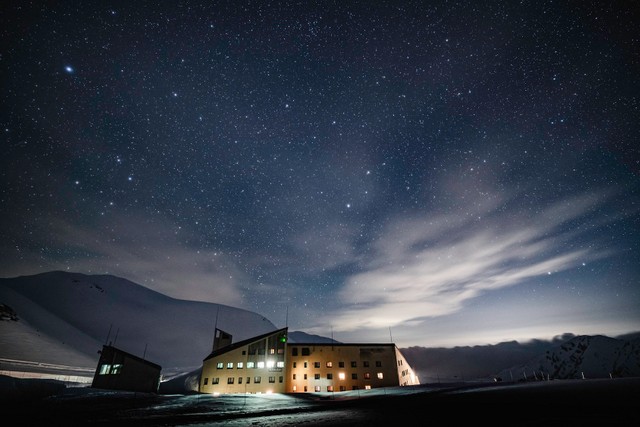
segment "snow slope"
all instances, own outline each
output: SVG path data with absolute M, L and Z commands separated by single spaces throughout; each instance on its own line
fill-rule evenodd
M 497 376 L 509 381 L 513 376 L 517 379 L 539 379 L 543 378 L 562 379 L 625 377 L 640 377 L 640 339 L 636 338 L 626 339 L 619 339 L 598 335 L 594 336 L 578 336 L 541 354 L 525 363 L 501 371 Z
M 232 334 L 235 342 L 278 329 L 273 323 L 260 314 L 224 305 L 174 299 L 124 279 L 107 275 L 90 275 L 62 272 L 50 272 L 37 275 L 0 279 L 0 303 L 5 305 L 0 328 L 0 359 L 9 359 L 59 364 L 95 369 L 98 358 L 97 352 L 108 342 L 123 350 L 161 365 L 164 372 L 179 371 L 183 372 L 198 368 L 211 350 L 215 325 Z

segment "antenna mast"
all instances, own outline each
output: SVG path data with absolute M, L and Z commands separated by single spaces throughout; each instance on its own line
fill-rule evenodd
M 110 326 L 107 336 L 105 343 L 105 345 L 110 345 L 108 344 L 109 342 L 109 338 L 111 333 L 112 327 L 114 325 L 110 324 Z

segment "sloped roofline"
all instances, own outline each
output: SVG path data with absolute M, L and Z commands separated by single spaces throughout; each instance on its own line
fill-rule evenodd
M 284 331 L 286 333 L 289 327 L 286 327 L 281 329 L 275 330 L 264 334 L 231 344 L 225 347 L 216 350 L 210 353 L 207 357 L 203 359 L 203 362 L 207 360 L 230 351 L 267 337 Z
M 155 363 L 148 360 L 127 352 L 116 347 L 112 345 L 103 345 L 103 350 L 106 348 L 112 348 L 115 353 L 119 353 L 125 355 L 130 358 L 140 362 L 156 368 L 161 371 L 162 367 L 161 366 Z

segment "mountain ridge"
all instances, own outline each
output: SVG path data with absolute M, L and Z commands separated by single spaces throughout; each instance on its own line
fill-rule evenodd
M 89 275 L 56 271 L 30 276 L 23 276 L 0 280 L 0 302 L 11 308 L 18 318 L 25 333 L 35 339 L 38 334 L 60 343 L 68 342 L 68 337 L 73 337 L 74 349 L 91 358 L 108 341 L 135 355 L 145 355 L 148 359 L 168 368 L 192 368 L 198 366 L 211 349 L 215 325 L 231 333 L 236 341 L 277 329 L 275 325 L 261 314 L 221 304 L 180 300 L 158 293 L 126 279 L 108 275 Z M 20 342 L 3 342 L 7 337 L 7 325 L 4 324 L 0 340 L 3 348 L 19 346 Z
M 278 329 L 270 320 L 258 313 L 221 304 L 175 299 L 120 277 L 108 275 L 90 275 L 60 271 L 53 271 L 34 275 L 0 279 L 0 359 L 64 365 L 92 370 L 97 362 L 97 353 L 104 344 L 110 343 L 132 354 L 145 357 L 163 367 L 163 374 L 170 377 L 186 374 L 193 379 L 211 348 L 215 325 L 232 334 L 235 342 Z M 550 340 L 532 340 L 523 344 L 514 340 L 486 346 L 459 346 L 451 348 L 414 346 L 400 349 L 423 383 L 484 379 L 521 380 L 540 377 L 561 378 L 623 376 L 640 376 L 640 331 L 617 337 L 593 336 L 579 336 L 569 333 L 557 336 Z M 297 331 L 289 331 L 289 342 L 338 342 L 328 338 Z

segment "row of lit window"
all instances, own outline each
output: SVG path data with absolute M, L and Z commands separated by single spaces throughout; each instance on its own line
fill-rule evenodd
M 335 391 L 334 387 L 330 385 L 326 387 L 326 391 L 329 392 L 333 392 Z M 321 392 L 321 386 L 315 386 L 314 388 L 314 392 Z M 339 385 L 339 391 L 346 391 L 346 386 L 341 385 L 340 387 Z M 293 392 L 297 392 L 299 390 L 298 389 L 297 385 L 293 385 Z M 355 385 L 353 386 L 352 386 L 351 390 L 357 390 L 361 387 Z M 364 389 L 366 390 L 370 390 L 372 386 L 368 385 L 365 385 Z M 306 392 L 308 391 L 308 386 L 305 385 L 303 388 L 303 391 Z
M 345 380 L 346 376 L 344 372 L 340 372 L 338 375 L 338 380 Z M 371 373 L 367 372 L 363 374 L 364 379 L 368 380 L 371 379 Z M 358 374 L 356 373 L 351 373 L 351 380 L 358 380 Z M 378 379 L 382 380 L 384 376 L 382 372 L 378 372 L 376 375 Z M 328 380 L 333 380 L 333 373 L 327 373 L 326 378 Z M 314 376 L 314 380 L 321 380 L 321 375 L 317 372 Z M 308 375 L 303 373 L 303 379 L 306 380 L 308 379 Z M 297 374 L 294 373 L 292 379 L 295 380 L 297 379 Z
M 235 384 L 235 377 L 227 377 L 227 384 Z M 268 376 L 268 383 L 276 383 L 276 377 L 274 376 Z M 218 385 L 220 378 L 218 377 L 213 377 L 212 380 L 212 385 Z M 253 380 L 254 383 L 257 384 L 261 383 L 261 376 L 255 376 Z M 203 379 L 203 385 L 208 385 L 209 378 L 207 377 Z M 239 384 L 243 384 L 243 377 L 238 377 L 237 382 Z M 246 377 L 246 384 L 251 384 L 251 377 Z M 278 380 L 279 384 L 283 382 L 283 376 L 279 376 Z
M 358 367 L 357 361 L 350 361 L 350 365 L 353 369 Z M 322 363 L 317 361 L 313 363 L 313 368 L 320 368 Z M 366 368 L 371 366 L 369 361 L 362 361 L 362 366 Z M 345 368 L 345 362 L 343 361 L 338 361 L 338 368 Z M 327 361 L 325 365 L 327 369 L 328 368 L 333 368 L 333 362 Z M 382 361 L 375 361 L 375 367 L 382 367 Z M 303 364 L 303 368 L 308 368 L 308 362 L 304 361 Z M 293 368 L 297 368 L 297 362 L 293 361 Z
M 104 364 L 100 366 L 99 375 L 113 375 L 120 374 L 122 369 L 122 364 Z
M 246 349 L 242 351 L 242 355 L 265 355 L 265 351 L 264 347 L 258 347 L 260 348 L 255 348 L 249 349 L 248 354 Z M 284 349 L 282 348 L 274 349 L 276 348 L 271 348 L 269 349 L 269 353 L 270 355 L 279 354 L 284 354 Z
M 284 361 L 269 361 L 265 362 L 263 361 L 255 362 L 251 361 L 246 363 L 246 367 L 249 369 L 258 368 L 258 369 L 271 368 L 284 368 Z M 244 369 L 244 362 L 237 362 L 234 366 L 234 362 L 228 362 L 225 367 L 228 369 L 233 369 L 234 367 L 238 369 Z M 223 362 L 218 362 L 216 366 L 217 369 L 224 369 L 225 365 Z

